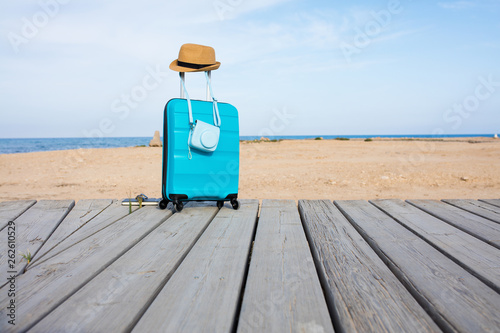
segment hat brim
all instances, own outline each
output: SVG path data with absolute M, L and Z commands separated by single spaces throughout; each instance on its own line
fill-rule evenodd
M 178 64 L 178 60 L 176 59 L 170 64 L 169 68 L 174 71 L 181 72 L 195 72 L 208 71 L 215 70 L 219 68 L 221 63 L 219 62 L 214 63 L 216 64 L 211 65 L 201 68 L 196 69 L 180 66 Z

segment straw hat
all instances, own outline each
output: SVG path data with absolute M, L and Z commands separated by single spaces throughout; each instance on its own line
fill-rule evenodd
M 215 70 L 219 68 L 221 62 L 217 62 L 215 56 L 215 51 L 212 47 L 195 44 L 183 44 L 180 49 L 178 58 L 171 63 L 169 67 L 172 70 L 179 72 L 194 72 Z

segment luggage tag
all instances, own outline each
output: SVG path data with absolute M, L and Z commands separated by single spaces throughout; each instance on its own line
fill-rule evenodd
M 207 72 L 205 72 L 207 81 L 213 102 L 213 111 L 214 125 L 209 124 L 200 120 L 193 121 L 191 102 L 182 76 L 181 79 L 188 104 L 189 117 L 190 129 L 188 141 L 188 158 L 192 159 L 191 148 L 206 152 L 212 152 L 216 150 L 219 141 L 220 133 L 220 126 L 221 122 L 218 110 L 217 101 L 213 94 L 211 84 Z

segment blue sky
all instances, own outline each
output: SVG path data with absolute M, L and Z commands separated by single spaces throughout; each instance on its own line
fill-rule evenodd
M 157 0 L 129 1 L 40 0 L 4 2 L 0 16 L 0 96 L 1 106 L 0 137 L 152 136 L 154 131 L 162 129 L 164 104 L 179 94 L 178 74 L 167 69 L 183 43 L 195 43 L 213 46 L 222 65 L 213 75 L 214 91 L 219 100 L 233 104 L 240 112 L 240 135 L 339 135 L 372 134 L 473 134 L 500 133 L 500 1 L 316 1 L 294 0 L 208 0 L 163 1 Z M 191 98 L 204 98 L 204 76 L 198 73 L 186 75 Z

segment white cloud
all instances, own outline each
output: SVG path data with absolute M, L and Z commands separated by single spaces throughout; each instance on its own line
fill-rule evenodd
M 430 29 L 430 27 L 422 27 L 422 28 L 406 30 L 398 31 L 390 33 L 384 34 L 380 34 L 382 35 L 378 37 L 373 40 L 373 43 L 378 43 L 397 39 L 410 35 L 423 32 Z

